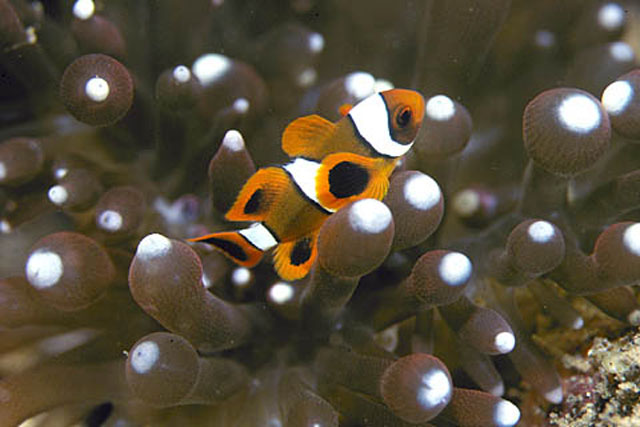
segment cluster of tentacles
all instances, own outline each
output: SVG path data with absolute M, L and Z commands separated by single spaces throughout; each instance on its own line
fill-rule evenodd
M 533 391 L 536 408 L 563 404 L 563 384 L 555 363 L 534 340 L 539 312 L 556 328 L 581 329 L 586 319 L 574 302 L 581 297 L 607 316 L 629 325 L 640 325 L 640 312 L 634 285 L 640 278 L 640 70 L 637 63 L 640 10 L 633 2 L 538 1 L 480 0 L 470 8 L 466 0 L 381 2 L 292 0 L 288 1 L 54 1 L 0 0 L 0 425 L 68 425 L 83 421 L 91 425 L 317 426 L 508 425 L 535 423 L 535 411 L 523 407 L 525 390 Z M 392 175 L 385 200 L 364 199 L 333 213 L 320 230 L 317 259 L 307 279 L 289 283 L 279 280 L 268 261 L 251 270 L 238 267 L 205 244 L 187 244 L 186 238 L 233 227 L 222 219 L 255 166 L 283 163 L 280 135 L 288 122 L 310 112 L 336 121 L 344 107 L 394 85 L 422 91 L 427 102 L 423 125 L 414 146 Z

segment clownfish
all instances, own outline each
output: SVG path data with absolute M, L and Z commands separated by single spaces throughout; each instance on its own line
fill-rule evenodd
M 316 257 L 316 241 L 321 226 L 330 215 L 351 202 L 366 198 L 383 199 L 387 192 L 390 176 L 398 161 L 412 146 L 424 116 L 424 99 L 418 92 L 402 89 L 393 89 L 371 95 L 352 107 L 340 108 L 346 115 L 334 123 L 314 114 L 296 119 L 287 126 L 282 137 L 282 148 L 292 158 L 289 163 L 259 169 L 244 185 L 225 218 L 231 221 L 250 221 L 255 224 L 241 230 L 218 232 L 188 240 L 211 244 L 236 263 L 246 267 L 254 267 L 267 251 L 274 248 L 274 268 L 283 280 L 297 280 L 307 275 Z

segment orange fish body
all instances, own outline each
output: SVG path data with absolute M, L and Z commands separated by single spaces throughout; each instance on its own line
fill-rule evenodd
M 383 199 L 387 192 L 389 178 L 399 158 L 411 148 L 424 116 L 424 98 L 414 90 L 392 89 L 368 97 L 349 110 L 345 117 L 334 123 L 315 115 L 298 118 L 283 131 L 282 148 L 292 159 L 291 163 L 259 169 L 246 183 L 226 216 L 229 221 L 253 221 L 253 226 L 242 230 L 215 233 L 190 240 L 210 243 L 238 264 L 248 267 L 256 266 L 266 251 L 275 247 L 274 267 L 283 280 L 295 280 L 304 277 L 311 267 L 316 255 L 316 241 L 319 229 L 328 216 L 352 201 L 368 198 Z

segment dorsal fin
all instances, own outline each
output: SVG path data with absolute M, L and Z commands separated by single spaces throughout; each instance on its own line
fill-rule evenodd
M 395 166 L 395 161 L 381 158 L 374 159 L 352 153 L 343 152 L 332 154 L 324 158 L 316 176 L 316 191 L 318 200 L 323 207 L 333 210 L 339 209 L 353 201 L 366 198 L 383 199 L 388 189 L 389 177 Z
M 271 208 L 284 193 L 290 183 L 289 177 L 285 171 L 278 167 L 268 167 L 259 170 L 246 182 L 236 200 L 230 210 L 226 213 L 225 218 L 231 221 L 254 221 L 259 222 L 264 220 L 270 212 Z
M 342 104 L 338 109 L 339 114 L 343 117 L 348 115 L 348 114 L 351 110 L 353 107 L 353 105 L 348 103 L 344 103 L 346 104 Z
M 335 128 L 335 124 L 317 115 L 309 115 L 295 120 L 287 126 L 282 136 L 282 149 L 291 157 L 303 157 L 316 160 L 320 160 L 325 154 L 324 142 L 333 134 Z
M 274 266 L 278 274 L 283 280 L 290 281 L 301 279 L 307 275 L 315 260 L 317 253 L 316 243 L 319 229 L 311 233 L 296 240 L 282 243 L 277 246 L 274 253 Z

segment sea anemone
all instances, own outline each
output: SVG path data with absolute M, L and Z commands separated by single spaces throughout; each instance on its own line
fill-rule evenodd
M 224 426 L 498 426 L 613 422 L 639 424 L 640 402 L 630 383 L 638 374 L 637 360 L 612 373 L 603 347 L 615 349 L 627 362 L 638 338 L 628 331 L 640 323 L 640 308 L 634 286 L 640 279 L 640 67 L 640 9 L 634 1 L 540 1 L 534 6 L 519 0 L 394 1 L 241 0 L 126 2 L 0 0 L 0 425 L 201 425 Z M 294 118 L 315 113 L 335 122 L 366 96 L 396 86 L 419 90 L 426 99 L 425 115 L 414 145 L 392 173 L 386 198 L 357 200 L 329 216 L 318 234 L 316 259 L 307 278 L 283 282 L 266 261 L 251 269 L 237 266 L 204 243 L 187 243 L 188 238 L 233 227 L 223 219 L 247 179 L 260 167 L 287 161 L 280 144 L 284 129 Z M 587 402 L 588 415 L 575 402 Z

